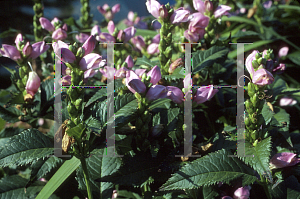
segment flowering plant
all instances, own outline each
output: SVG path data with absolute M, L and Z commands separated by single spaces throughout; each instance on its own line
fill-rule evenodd
M 0 197 L 41 198 L 195 198 L 279 198 L 298 198 L 300 190 L 299 159 L 299 116 L 300 84 L 297 78 L 300 48 L 294 43 L 298 40 L 291 34 L 300 22 L 298 15 L 299 4 L 295 2 L 255 1 L 251 5 L 243 1 L 180 0 L 173 5 L 156 0 L 148 0 L 143 3 L 147 16 L 139 16 L 138 10 L 127 10 L 122 21 L 117 19 L 125 9 L 122 3 L 97 5 L 97 14 L 104 19 L 98 22 L 92 13 L 92 1 L 81 0 L 81 15 L 78 20 L 61 16 L 48 18 L 44 16 L 44 5 L 42 0 L 34 0 L 33 31 L 11 29 L 0 33 L 1 38 L 12 36 L 15 41 L 3 40 L 0 51 L 1 69 L 9 71 L 10 81 L 1 82 L 0 99 Z

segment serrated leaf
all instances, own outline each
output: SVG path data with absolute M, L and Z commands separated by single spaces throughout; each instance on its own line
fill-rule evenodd
M 273 126 L 277 126 L 279 128 L 278 132 L 282 134 L 286 140 L 290 145 L 292 148 L 293 146 L 290 136 L 289 132 L 290 116 L 284 109 L 277 107 L 276 106 L 274 111 L 277 114 L 273 115 L 273 117 L 270 124 Z
M 137 60 L 135 64 L 136 65 L 143 65 L 151 67 L 154 67 L 155 65 L 155 63 L 154 63 L 149 59 L 146 57 L 144 56 L 140 58 L 137 58 Z
M 85 128 L 85 126 L 84 125 L 80 123 L 80 124 L 74 127 L 69 129 L 66 131 L 68 135 L 72 137 L 73 136 L 76 140 L 80 140 L 84 132 Z
M 275 113 L 271 110 L 269 106 L 265 103 L 262 110 L 262 115 L 265 121 L 265 122 L 267 126 L 270 122 L 272 118 Z
M 15 175 L 11 176 L 7 176 L 1 179 L 0 182 L 0 199 L 10 199 L 14 198 L 21 199 L 35 198 L 39 191 L 43 188 L 45 183 L 39 182 L 34 183 L 32 186 L 27 188 L 25 193 L 25 186 L 28 180 L 18 175 Z
M 24 102 L 24 98 L 22 93 L 20 92 L 13 94 L 13 96 L 11 96 L 11 99 L 9 101 L 10 104 L 23 104 Z
M 39 179 L 43 177 L 47 174 L 53 169 L 57 167 L 62 165 L 64 161 L 63 159 L 62 161 L 62 159 L 55 156 L 53 156 L 45 160 L 42 160 L 42 162 L 39 166 L 35 175 L 37 179 Z
M 117 171 L 121 165 L 121 159 L 118 157 L 112 157 L 105 155 L 105 149 L 96 149 L 94 150 L 93 150 L 90 157 L 86 159 L 87 169 L 89 172 L 90 181 L 90 185 L 93 191 L 98 194 L 101 193 L 102 197 L 101 198 L 106 199 L 111 198 L 112 192 L 113 184 L 109 182 L 96 182 L 95 180 L 106 176 L 111 175 Z M 84 190 L 86 190 L 86 185 L 83 174 L 82 166 L 80 166 L 77 170 L 76 175 L 77 173 L 77 179 L 79 187 L 79 189 Z M 105 157 L 100 157 L 103 156 Z M 99 196 L 97 197 L 100 198 Z
M 103 89 L 98 90 L 89 100 L 86 104 L 85 107 L 89 106 L 89 105 L 98 100 L 98 99 L 104 97 L 102 96 L 107 96 L 107 89 L 105 88 L 101 88 Z
M 247 164 L 249 165 L 261 175 L 270 172 L 269 164 L 271 148 L 271 137 L 268 137 L 257 144 L 255 147 L 250 144 L 249 142 L 245 142 L 245 155 L 246 157 L 239 157 L 241 159 Z M 248 157 L 246 156 L 250 156 L 251 157 Z
M 165 80 L 169 81 L 180 79 L 183 79 L 185 76 L 185 68 L 181 67 L 178 68 L 177 67 L 171 75 L 162 75 L 162 78 L 167 79 Z
M 24 131 L 21 133 L 10 138 L 6 145 L 0 148 L 0 164 L 2 167 L 9 166 L 14 164 L 19 165 L 35 162 L 39 159 L 47 156 L 52 154 L 54 149 L 53 148 L 53 142 L 46 136 L 42 133 L 35 129 L 30 129 Z
M 169 109 L 170 107 L 170 101 L 172 101 L 171 99 L 165 98 L 162 98 L 152 101 L 149 107 L 150 110 L 152 110 L 156 108 L 164 108 Z
M 21 115 L 19 111 L 15 108 L 13 107 L 5 108 L 1 106 L 0 107 L 0 117 L 6 121 L 12 123 L 14 123 L 20 120 L 17 118 Z
M 195 160 L 187 164 L 174 174 L 160 189 L 166 190 L 183 189 L 191 189 L 198 188 L 205 185 L 210 185 L 215 184 L 221 181 L 224 183 L 229 183 L 233 180 L 239 178 L 243 178 L 243 186 L 250 184 L 256 181 L 256 177 L 253 175 L 253 171 L 242 163 L 240 160 L 234 157 L 227 157 L 231 154 L 224 149 L 213 153 L 211 153 L 201 158 Z
M 127 93 L 125 94 L 120 96 L 120 95 L 117 96 L 114 101 L 115 106 L 114 111 L 115 112 L 116 112 L 126 105 L 127 104 L 133 100 L 135 100 L 136 99 L 134 95 L 131 93 Z
M 222 64 L 225 60 L 229 51 L 227 48 L 218 46 L 214 46 L 204 51 L 198 51 L 192 54 L 192 69 L 193 73 L 196 73 L 205 68 L 211 66 L 215 63 L 217 63 Z

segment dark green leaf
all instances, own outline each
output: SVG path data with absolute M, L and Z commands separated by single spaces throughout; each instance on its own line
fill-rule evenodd
M 237 38 L 250 36 L 254 36 L 259 35 L 259 33 L 252 31 L 246 31 L 244 32 L 242 30 L 238 31 L 234 36 L 233 34 L 232 38 Z
M 154 101 L 152 101 L 149 107 L 150 110 L 152 110 L 156 108 L 164 108 L 169 109 L 170 107 L 170 101 L 173 101 L 170 99 L 165 98 L 161 98 L 159 99 L 158 99 Z
M 127 93 L 125 94 L 120 96 L 120 95 L 117 96 L 114 101 L 115 105 L 114 112 L 116 112 L 126 105 L 127 104 L 133 100 L 135 100 L 136 99 L 134 95 L 131 93 Z
M 80 124 L 76 126 L 72 128 L 71 128 L 66 131 L 69 136 L 73 136 L 76 140 L 80 140 L 84 132 L 85 128 L 86 127 L 82 124 Z
M 177 68 L 176 68 L 172 74 L 173 75 L 162 75 L 162 78 L 167 79 L 165 80 L 169 81 L 180 79 L 183 79 L 185 76 L 185 68 L 181 67 Z
M 39 159 L 47 156 L 53 154 L 53 142 L 46 136 L 42 133 L 35 129 L 30 129 L 24 131 L 21 133 L 10 138 L 6 145 L 0 148 L 0 165 L 3 167 L 16 164 L 18 165 L 27 164 L 32 162 L 34 163 Z
M 99 99 L 100 98 L 104 97 L 102 96 L 107 96 L 107 89 L 105 88 L 101 88 L 103 89 L 98 90 L 89 100 L 85 106 L 86 107 L 88 106 Z
M 294 52 L 290 54 L 288 54 L 287 58 L 288 58 L 294 63 L 298 65 L 300 65 L 300 51 L 295 51 L 297 52 Z
M 6 121 L 12 123 L 19 121 L 18 117 L 21 115 L 20 111 L 13 107 L 5 108 L 1 106 L 0 107 L 0 117 Z
M 270 172 L 269 164 L 271 148 L 271 137 L 268 137 L 257 144 L 255 147 L 250 144 L 249 142 L 245 142 L 245 155 L 246 157 L 239 157 L 241 159 L 247 164 L 249 165 L 261 175 L 265 174 L 269 172 Z M 246 156 L 250 156 L 251 157 L 248 157 Z
M 198 51 L 192 54 L 192 69 L 193 73 L 196 73 L 205 68 L 211 66 L 215 63 L 223 64 L 223 63 L 225 60 L 229 51 L 227 48 L 218 46 L 214 46 L 210 48 L 210 49 L 202 51 Z
M 253 171 L 249 168 L 244 165 L 240 160 L 234 157 L 228 157 L 230 153 L 224 149 L 222 150 L 212 153 L 201 158 L 195 160 L 187 164 L 178 171 L 161 187 L 164 190 L 185 189 L 189 189 L 198 188 L 202 186 L 215 184 L 219 182 L 228 183 L 238 178 L 243 178 L 243 186 L 250 184 L 256 181 L 256 177 L 253 175 Z
M 155 65 L 155 63 L 154 63 L 149 59 L 144 56 L 140 58 L 137 58 L 137 60 L 135 64 L 136 65 L 145 65 L 150 67 L 154 67 Z
M 52 78 L 42 82 L 40 87 L 41 89 L 41 108 L 43 108 L 46 104 L 47 102 L 51 100 L 51 98 L 54 98 L 54 79 Z M 51 101 L 53 101 L 52 104 L 54 103 L 54 100 Z
M 264 118 L 266 124 L 267 126 L 270 122 L 272 118 L 275 113 L 271 110 L 267 104 L 265 103 L 262 110 L 262 115 Z

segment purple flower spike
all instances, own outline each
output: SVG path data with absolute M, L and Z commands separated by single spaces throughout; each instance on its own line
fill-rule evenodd
M 81 33 L 75 36 L 75 37 L 80 43 L 84 43 L 89 37 L 89 35 L 84 33 Z
M 40 25 L 41 23 L 42 28 L 50 32 L 56 31 L 55 30 L 55 28 L 53 24 L 47 19 L 43 17 L 40 17 L 39 19 Z
M 284 152 L 282 153 L 278 153 L 274 155 L 270 161 L 270 168 L 273 169 L 278 168 L 282 168 L 296 165 L 297 164 L 300 162 L 300 159 L 295 157 L 297 154 L 292 153 L 288 152 Z
M 52 39 L 59 40 L 63 40 L 67 38 L 67 34 L 66 31 L 61 28 L 59 28 L 53 32 L 52 35 Z
M 46 45 L 44 41 L 40 41 L 42 42 L 39 42 L 32 44 L 32 51 L 29 57 L 33 59 L 35 59 L 43 53 L 47 51 L 50 47 L 49 45 Z
M 266 85 L 271 84 L 273 83 L 274 79 L 273 75 L 268 71 L 267 70 L 262 68 L 263 69 L 260 69 L 255 72 L 254 73 L 252 79 L 253 83 L 258 85 L 262 86 Z
M 129 54 L 125 60 L 126 64 L 127 62 L 127 67 L 130 68 L 132 68 L 134 65 L 132 57 L 131 57 Z
M 214 13 L 215 18 L 218 18 L 222 16 L 223 15 L 228 15 L 228 12 L 227 11 L 231 10 L 231 7 L 230 6 L 222 5 L 220 6 L 218 6 Z
M 146 95 L 146 98 L 150 101 L 151 101 L 161 98 L 165 98 L 167 97 L 167 93 L 168 91 L 166 87 L 162 85 L 153 85 L 155 86 L 151 86 Z
M 138 93 L 144 93 L 146 91 L 146 87 L 145 85 L 136 74 L 132 71 L 128 72 L 127 71 L 126 80 L 126 85 L 131 92 L 133 93 L 137 92 Z
M 94 36 L 92 35 L 90 36 L 89 37 L 82 46 L 84 48 L 85 52 L 84 56 L 85 55 L 86 55 L 90 53 L 94 50 L 96 42 L 96 40 Z
M 159 18 L 160 14 L 159 16 L 159 9 L 161 5 L 160 3 L 155 0 L 150 0 L 146 2 L 146 6 L 149 13 L 153 15 L 155 18 Z
M 0 54 L 1 52 L 2 56 L 7 57 L 15 61 L 19 61 L 17 60 L 21 59 L 21 57 L 20 53 L 16 47 L 9 45 L 4 44 L 2 45 L 3 49 L 2 51 L 0 48 Z
M 184 101 L 183 97 L 184 99 L 184 96 L 182 92 L 179 88 L 172 86 L 167 86 L 168 93 L 167 94 L 167 98 L 171 99 L 173 102 L 179 104 L 183 102 Z
M 155 85 L 156 84 L 158 83 L 161 78 L 161 73 L 160 69 L 157 65 L 153 67 L 147 74 L 147 76 L 150 76 L 151 78 L 150 82 Z
M 206 101 L 211 99 L 218 91 L 218 89 L 213 89 L 213 85 L 208 86 L 210 87 L 204 87 L 198 88 L 195 96 L 194 97 L 193 101 L 197 103 L 198 104 L 206 102 Z
M 234 193 L 234 199 L 248 199 L 250 195 L 250 193 L 251 187 L 249 186 L 244 186 L 246 187 L 241 187 L 237 189 Z
M 185 8 L 181 7 L 176 10 L 174 12 L 171 16 L 170 19 L 172 23 L 173 24 L 177 23 L 186 22 L 189 20 L 190 11 L 189 10 L 185 10 L 183 9 Z

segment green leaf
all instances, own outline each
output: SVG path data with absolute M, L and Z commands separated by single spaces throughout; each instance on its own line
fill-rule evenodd
M 1 130 L 0 135 L 0 146 L 3 146 L 9 141 L 10 137 L 17 135 L 20 133 L 21 133 L 22 129 L 18 128 L 14 128 L 10 127 L 8 128 L 3 128 L 5 129 Z
M 107 96 L 107 89 L 105 88 L 101 88 L 103 89 L 98 90 L 89 100 L 85 106 L 86 107 L 98 100 L 98 99 L 104 97 L 102 96 Z
M 297 52 L 294 52 L 290 54 L 288 54 L 287 58 L 288 58 L 294 63 L 298 65 L 300 65 L 300 51 L 295 51 Z
M 54 98 L 54 79 L 52 78 L 42 82 L 40 87 L 41 89 L 41 108 L 43 108 L 47 103 L 49 101 L 53 98 Z M 54 103 L 54 100 L 51 101 L 53 101 L 52 104 Z
M 214 46 L 210 48 L 210 49 L 202 51 L 198 51 L 192 54 L 192 69 L 193 73 L 197 73 L 198 72 L 204 68 L 211 66 L 215 63 L 219 63 L 222 64 L 225 60 L 229 51 L 227 48 L 218 46 Z
M 47 183 L 44 187 L 40 192 L 36 198 L 37 199 L 42 199 L 49 198 L 60 185 L 77 169 L 80 164 L 80 160 L 75 157 L 74 156 L 71 160 L 67 160 L 52 177 Z
M 189 189 L 198 188 L 202 186 L 215 184 L 221 181 L 224 183 L 229 183 L 234 180 L 238 178 L 243 178 L 243 186 L 250 184 L 256 181 L 256 177 L 253 175 L 253 171 L 249 168 L 244 165 L 240 160 L 234 157 L 228 157 L 230 153 L 224 149 L 222 150 L 209 154 L 201 158 L 195 160 L 187 164 L 174 174 L 161 188 L 164 190 L 185 189 Z
M 85 130 L 85 126 L 84 125 L 80 123 L 80 124 L 70 129 L 69 129 L 66 131 L 68 135 L 72 137 L 72 135 L 75 139 L 76 140 L 80 140 Z
M 275 113 L 271 110 L 269 106 L 265 103 L 262 110 L 262 115 L 265 121 L 265 122 L 267 126 L 270 122 L 272 118 Z
M 106 176 L 111 175 L 117 171 L 121 165 L 121 158 L 119 157 L 108 157 L 105 153 L 105 149 L 96 149 L 91 152 L 91 157 L 90 157 L 86 159 L 87 169 L 89 173 L 90 181 L 90 185 L 93 192 L 94 190 L 94 194 L 98 194 L 96 198 L 100 198 L 99 194 L 100 192 L 102 196 L 101 198 L 111 198 L 113 188 L 113 184 L 109 182 L 96 182 L 95 180 Z M 76 172 L 79 189 L 84 190 L 86 190 L 86 185 L 84 177 L 83 172 L 82 166 L 80 165 Z M 100 157 L 103 156 L 105 157 Z
M 143 65 L 151 67 L 154 67 L 155 65 L 155 63 L 151 61 L 151 60 L 144 56 L 143 57 L 139 58 L 141 57 L 138 57 L 136 62 L 135 65 Z
M 300 184 L 295 176 L 292 176 L 288 177 L 285 181 L 287 189 L 287 198 L 300 199 Z
M 0 34 L 0 38 L 11 37 L 15 37 L 19 31 L 15 29 L 9 28 L 9 30 L 4 31 Z
M 150 110 L 152 110 L 156 108 L 162 108 L 169 109 L 170 107 L 170 101 L 173 101 L 170 99 L 165 98 L 162 98 L 152 101 L 149 107 Z
M 290 116 L 284 109 L 277 107 L 275 107 L 275 114 L 272 119 L 271 124 L 272 126 L 276 126 L 280 129 L 279 130 L 278 132 L 282 134 L 286 140 L 290 145 L 292 148 L 293 146 L 290 136 L 289 132 Z M 283 125 L 283 123 L 286 123 L 286 125 Z
M 39 179 L 43 177 L 48 174 L 51 170 L 57 167 L 62 165 L 64 161 L 62 159 L 55 156 L 51 156 L 53 157 L 50 157 L 45 160 L 39 159 L 41 160 L 37 163 L 39 164 L 34 164 L 32 165 L 33 169 L 30 175 L 35 177 L 35 179 Z
M 28 180 L 18 175 L 15 175 L 11 176 L 6 176 L 0 180 L 0 199 L 10 199 L 14 198 L 21 199 L 35 198 L 39 191 L 44 187 L 45 183 L 41 182 L 37 182 L 35 183 L 31 186 L 26 189 L 25 190 L 25 186 Z
M 136 29 L 136 34 L 134 35 L 140 35 L 144 37 L 147 36 L 153 37 L 157 35 L 158 33 L 156 31 L 144 29 Z
M 281 9 L 288 9 L 295 10 L 299 12 L 300 12 L 300 7 L 295 5 L 278 5 L 278 8 Z
M 126 105 L 127 104 L 132 101 L 136 99 L 134 95 L 131 93 L 127 93 L 121 96 L 119 94 L 115 99 L 114 101 L 115 105 L 114 112 L 116 112 Z
M 53 142 L 46 136 L 42 133 L 35 129 L 30 129 L 24 131 L 21 133 L 10 138 L 6 145 L 0 148 L 0 166 L 4 167 L 16 164 L 16 165 L 20 165 L 35 162 L 39 159 L 47 156 L 53 154 Z
M 259 142 L 254 148 L 249 142 L 245 142 L 245 156 L 247 157 L 238 157 L 241 159 L 247 164 L 249 165 L 261 175 L 270 172 L 269 164 L 271 148 L 271 137 L 269 137 Z M 246 156 L 251 156 L 249 157 Z
M 246 31 L 244 32 L 241 30 L 239 31 L 234 35 L 230 38 L 237 38 L 251 36 L 261 35 L 259 33 L 252 31 Z
M 16 93 L 14 93 L 11 97 L 11 99 L 9 101 L 10 104 L 23 104 L 24 102 L 24 98 L 22 93 L 20 92 Z
M 169 81 L 180 79 L 183 79 L 185 76 L 185 68 L 181 67 L 178 68 L 177 67 L 171 75 L 162 75 L 162 78 L 167 79 L 165 80 Z
M 13 107 L 5 108 L 1 106 L 0 107 L 0 117 L 6 121 L 10 123 L 14 123 L 20 120 L 17 118 L 21 115 L 20 111 Z
M 257 23 L 254 21 L 253 20 L 242 17 L 236 16 L 233 16 L 229 17 L 222 17 L 222 21 L 229 21 L 234 22 L 245 23 L 250 24 L 256 26 L 257 26 Z

